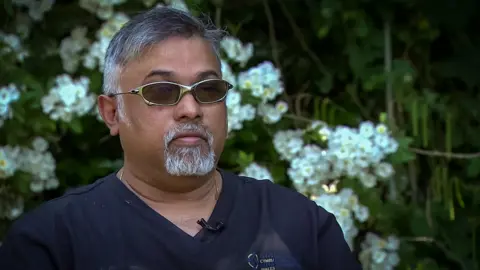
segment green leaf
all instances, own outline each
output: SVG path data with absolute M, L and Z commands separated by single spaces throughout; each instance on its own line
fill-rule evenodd
M 425 215 L 425 211 L 421 209 L 413 209 L 413 213 L 411 215 L 409 219 L 410 229 L 415 236 L 428 237 L 432 237 L 436 235 L 436 231 L 435 228 L 431 228 L 428 223 Z
M 409 146 L 413 141 L 413 139 L 409 137 L 403 136 L 404 137 L 400 137 L 396 138 L 397 141 L 399 145 L 397 152 L 393 154 L 389 157 L 389 160 L 393 165 L 400 164 L 408 162 L 412 160 L 415 160 L 416 156 L 414 153 L 409 150 Z
M 238 154 L 237 159 L 237 163 L 242 169 L 246 167 L 254 161 L 254 154 L 252 153 L 249 154 L 243 151 L 239 151 Z
M 30 174 L 22 172 L 18 173 L 16 173 L 14 178 L 13 185 L 13 186 L 19 193 L 24 194 L 28 194 L 31 192 L 30 189 L 30 184 L 32 177 Z
M 13 17 L 15 14 L 12 3 L 12 0 L 4 0 L 4 9 L 7 13 L 8 15 Z
M 365 20 L 364 19 L 361 19 L 357 20 L 357 24 L 355 28 L 355 32 L 358 37 L 366 37 L 369 33 L 369 29 L 367 24 Z
M 258 136 L 257 134 L 250 131 L 251 130 L 246 129 L 246 130 L 239 131 L 237 135 L 238 136 L 237 139 L 238 140 L 242 141 L 244 143 L 257 143 L 258 141 Z
M 69 124 L 70 129 L 75 133 L 77 134 L 81 134 L 83 131 L 83 127 L 81 122 L 80 119 L 76 118 L 74 118 Z
M 321 27 L 317 30 L 317 34 L 316 36 L 320 39 L 321 39 L 325 38 L 328 34 L 330 30 L 330 27 L 327 25 L 325 25 Z
M 468 161 L 467 170 L 467 176 L 471 178 L 475 178 L 479 176 L 480 174 L 480 159 L 472 159 Z
M 321 93 L 327 94 L 332 90 L 333 86 L 333 76 L 330 74 L 326 74 L 320 81 L 320 82 L 316 84 L 318 85 Z

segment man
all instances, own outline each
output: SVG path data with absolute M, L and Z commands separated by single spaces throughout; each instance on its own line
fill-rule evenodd
M 134 18 L 121 29 L 112 40 L 107 51 L 104 74 L 105 95 L 98 97 L 99 110 L 112 136 L 119 135 L 124 152 L 124 167 L 117 172 L 47 203 L 26 215 L 14 224 L 0 249 L 0 269 L 44 270 L 137 269 L 193 269 L 197 270 L 250 269 L 343 269 L 361 269 L 343 238 L 341 229 L 333 216 L 302 195 L 273 183 L 239 176 L 216 168 L 227 134 L 227 115 L 225 97 L 232 86 L 222 78 L 217 46 L 223 33 L 202 23 L 186 13 L 171 8 L 156 8 Z

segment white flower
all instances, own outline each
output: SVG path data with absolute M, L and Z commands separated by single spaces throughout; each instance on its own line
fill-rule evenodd
M 355 218 L 359 223 L 364 223 L 368 219 L 369 213 L 368 208 L 360 204 L 357 196 L 351 188 L 345 188 L 336 194 L 321 194 L 312 198 L 318 205 L 323 207 L 327 211 L 334 214 L 343 232 L 345 239 L 351 248 L 353 248 L 353 241 L 358 233 L 358 229 L 355 224 Z
M 123 3 L 127 1 L 125 0 L 80 0 L 80 4 L 79 2 L 80 7 L 92 13 L 97 15 L 97 17 L 103 20 L 106 20 L 110 19 L 113 14 L 113 10 L 115 5 L 118 5 Z
M 35 21 L 41 21 L 43 18 L 45 13 L 49 11 L 53 6 L 55 2 L 55 0 L 26 0 L 28 1 L 20 0 L 13 0 L 13 2 L 12 3 L 18 6 L 23 6 L 28 8 L 28 13 L 31 18 Z
M 90 69 L 97 67 L 102 71 L 104 64 L 104 60 L 107 49 L 110 42 L 114 35 L 120 30 L 123 25 L 129 21 L 129 17 L 125 14 L 120 12 L 112 15 L 109 18 L 96 33 L 97 40 L 90 47 L 88 52 L 85 56 L 84 54 L 83 63 L 84 66 Z
M 222 78 L 235 86 L 237 82 L 236 76 L 233 73 L 231 68 L 225 60 L 221 59 L 221 66 Z
M 82 77 L 75 81 L 68 75 L 64 74 L 57 77 L 56 80 L 56 84 L 50 91 L 48 95 L 42 98 L 41 103 L 44 113 L 48 114 L 52 120 L 61 120 L 69 123 L 75 116 L 82 116 L 90 112 L 95 104 L 96 95 L 88 93 L 88 89 L 89 79 L 86 77 Z
M 345 177 L 358 179 L 366 188 L 373 188 L 377 183 L 377 179 L 385 179 L 393 176 L 394 170 L 392 165 L 384 161 L 386 155 L 396 151 L 398 147 L 398 143 L 393 138 L 389 136 L 385 125 L 380 124 L 376 126 L 370 122 L 364 122 L 359 125 L 358 129 L 345 126 L 330 127 L 325 123 L 317 121 L 308 126 L 307 130 L 316 132 L 318 136 L 316 143 L 323 148 L 319 148 L 312 152 L 315 156 L 323 158 L 315 158 L 309 166 L 303 165 L 308 172 L 310 167 L 317 168 L 311 177 L 302 178 L 303 172 L 296 172 L 299 161 L 292 162 L 296 158 L 305 159 L 297 149 L 294 155 L 289 155 L 287 160 L 292 161 L 289 168 L 288 173 L 290 177 L 295 177 L 292 181 L 296 184 L 296 188 L 303 190 L 311 189 L 328 180 L 333 180 Z M 276 146 L 275 148 L 282 158 L 285 158 L 283 153 L 287 147 Z M 271 113 L 275 118 L 275 114 Z
M 302 137 L 303 135 L 303 131 L 299 130 L 294 131 L 290 130 L 285 131 L 278 131 L 274 136 L 273 142 L 276 150 L 280 155 L 282 159 L 290 161 L 301 151 L 304 144 Z
M 366 235 L 364 240 L 361 244 L 360 259 L 365 270 L 366 269 L 393 269 L 400 263 L 400 259 L 397 252 L 399 244 L 398 238 L 393 235 L 388 236 L 386 240 L 375 234 L 370 232 L 369 231 Z
M 366 206 L 362 206 L 358 205 L 353 208 L 355 216 L 360 222 L 366 222 L 369 216 L 369 210 Z
M 227 109 L 228 132 L 235 130 L 239 130 L 243 128 L 243 122 L 246 121 L 253 120 L 255 116 L 255 108 L 251 104 L 241 105 L 241 94 L 233 89 L 228 92 L 226 101 Z
M 266 167 L 260 165 L 254 162 L 253 162 L 245 168 L 243 172 L 239 175 L 250 177 L 259 180 L 268 180 L 273 181 L 273 178 L 271 174 Z
M 264 62 L 250 69 L 239 74 L 238 79 L 239 88 L 246 91 L 250 91 L 252 95 L 260 99 L 264 103 L 273 100 L 284 91 L 283 84 L 279 70 L 273 66 L 272 62 Z
M 188 8 L 184 1 L 180 0 L 167 0 L 168 3 L 169 1 L 169 6 L 176 9 L 183 10 L 181 11 L 189 12 Z
M 243 67 L 253 55 L 253 44 L 249 43 L 244 46 L 241 41 L 233 37 L 228 36 L 223 39 L 220 44 L 222 49 L 223 49 L 229 59 L 234 61 L 238 63 Z
M 10 106 L 13 102 L 17 101 L 20 97 L 20 92 L 17 86 L 13 84 L 8 85 L 0 88 L 0 128 L 3 124 L 3 120 L 10 119 L 13 115 L 13 113 Z
M 372 257 L 374 262 L 377 264 L 379 264 L 383 263 L 387 255 L 384 251 L 380 250 L 374 250 L 373 253 Z
M 37 137 L 33 140 L 32 145 L 34 150 L 36 151 L 43 152 L 47 150 L 48 148 L 48 143 L 44 138 L 40 137 Z
M 380 162 L 382 163 L 376 164 L 375 169 L 375 174 L 379 177 L 384 179 L 387 178 L 391 177 L 394 173 L 394 170 L 392 165 L 388 163 L 384 162 Z
M 82 59 L 81 53 L 88 48 L 90 41 L 86 37 L 87 31 L 87 27 L 77 27 L 72 30 L 70 36 L 62 40 L 59 51 L 60 56 L 62 60 L 63 67 L 68 73 L 73 73 L 77 70 L 78 66 Z
M 265 104 L 261 103 L 258 108 L 258 115 L 262 117 L 264 123 L 271 124 L 276 123 L 281 120 L 282 116 L 283 116 L 283 112 L 275 107 L 269 104 Z M 284 108 L 280 106 L 279 107 L 283 110 L 285 109 Z
M 20 149 L 18 148 L 14 148 L 6 146 L 7 147 L 0 147 L 0 179 L 3 178 L 7 178 L 13 176 L 16 171 L 17 171 L 18 167 L 17 159 L 18 153 Z
M 17 35 L 11 34 L 6 34 L 0 31 L 0 42 L 6 45 L 0 47 L 4 47 L 0 50 L 0 55 L 9 54 L 14 54 L 19 62 L 23 62 L 29 55 L 29 53 L 23 46 L 20 39 Z

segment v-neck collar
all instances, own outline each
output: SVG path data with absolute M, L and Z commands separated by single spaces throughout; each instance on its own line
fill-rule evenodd
M 164 217 L 149 206 L 133 192 L 125 186 L 117 176 L 115 171 L 110 179 L 111 184 L 115 191 L 128 206 L 133 207 L 143 216 L 155 224 L 157 224 L 167 230 L 177 234 L 179 238 L 178 240 L 184 243 L 186 248 L 191 247 L 191 251 L 194 253 L 199 250 L 200 245 L 204 245 L 213 242 L 222 233 L 213 233 L 204 228 L 203 228 L 193 237 L 188 234 L 175 225 L 175 224 Z M 233 208 L 238 183 L 230 177 L 228 173 L 223 171 L 224 170 L 217 169 L 221 175 L 222 183 L 222 188 L 221 192 L 208 221 L 210 225 L 220 221 L 227 226 L 229 216 Z

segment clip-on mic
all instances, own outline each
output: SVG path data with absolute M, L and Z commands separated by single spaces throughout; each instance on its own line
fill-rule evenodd
M 221 231 L 224 227 L 224 223 L 220 221 L 217 222 L 215 227 L 214 227 L 209 224 L 203 218 L 199 220 L 198 219 L 197 224 L 198 224 L 203 228 L 207 229 L 209 231 L 213 232 L 217 232 Z

